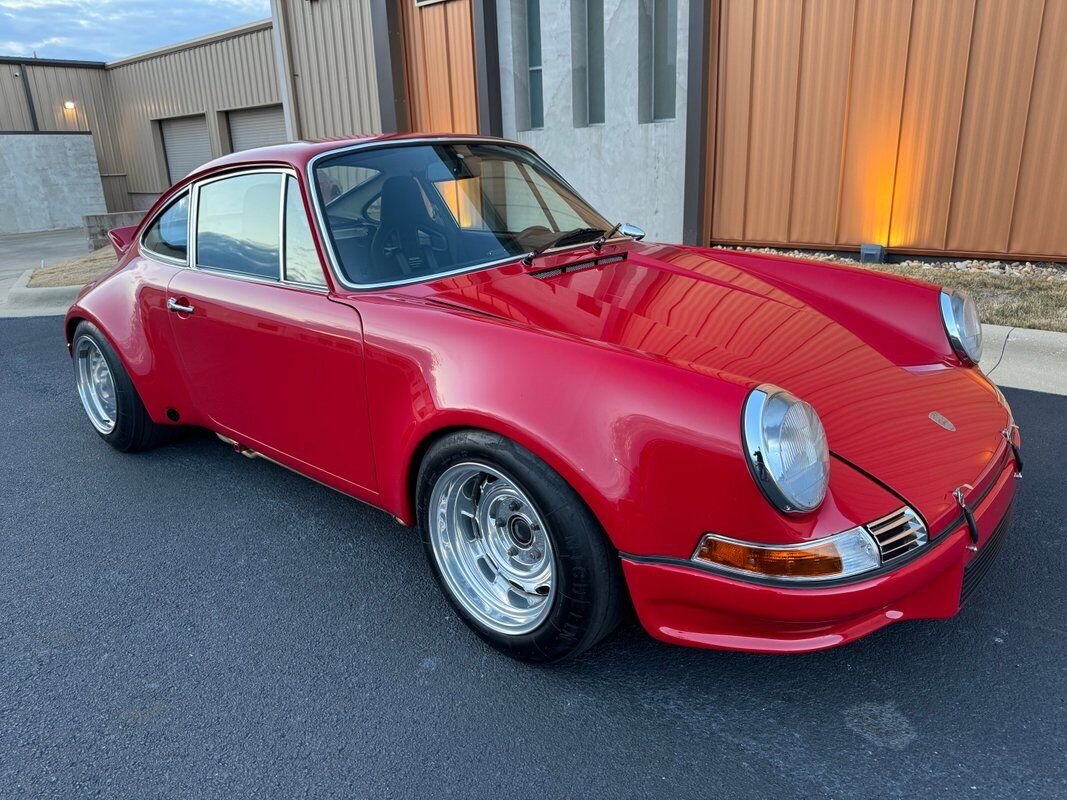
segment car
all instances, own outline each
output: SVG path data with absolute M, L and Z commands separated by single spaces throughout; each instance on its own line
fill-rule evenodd
M 66 315 L 65 332 L 82 406 L 98 435 L 121 452 L 148 449 L 182 426 L 204 427 L 244 455 L 261 456 L 387 512 L 420 531 L 431 570 L 460 617 L 487 643 L 518 660 L 549 663 L 584 652 L 634 614 L 651 636 L 680 645 L 771 653 L 807 652 L 847 643 L 897 621 L 955 616 L 1003 546 L 1022 464 L 1019 432 L 1003 394 L 980 369 L 981 328 L 974 302 L 966 294 L 851 266 L 715 248 L 652 243 L 633 225 L 612 224 L 527 145 L 494 137 L 406 135 L 289 144 L 230 154 L 206 164 L 163 193 L 139 226 L 111 231 L 118 264 L 83 290 Z

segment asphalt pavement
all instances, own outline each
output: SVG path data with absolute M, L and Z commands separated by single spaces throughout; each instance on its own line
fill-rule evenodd
M 58 317 L 0 320 L 0 797 L 6 798 L 589 797 L 1064 797 L 1067 793 L 1067 574 L 1065 469 L 1067 396 L 1006 388 L 1024 434 L 1026 467 L 1009 544 L 969 605 L 953 620 L 899 623 L 843 648 L 802 656 L 764 656 L 683 649 L 658 643 L 633 624 L 574 662 L 547 668 L 516 664 L 488 649 L 461 625 L 432 581 L 416 534 L 384 514 L 261 460 L 249 461 L 202 434 L 143 455 L 119 455 L 96 437 L 79 406 Z

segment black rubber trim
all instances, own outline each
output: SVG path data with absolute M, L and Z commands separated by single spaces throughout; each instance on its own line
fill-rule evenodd
M 947 539 L 946 534 L 957 528 L 963 521 L 962 513 L 958 520 L 942 529 L 936 536 L 931 536 L 926 545 L 914 549 L 907 554 L 894 559 L 893 563 L 853 576 L 822 581 L 804 582 L 794 582 L 739 573 L 718 569 L 713 565 L 679 557 L 641 555 L 623 552 L 619 553 L 621 559 L 638 563 L 679 567 L 752 584 L 777 588 L 808 589 L 819 589 L 858 584 L 893 572 L 927 554 L 932 552 Z M 1015 502 L 1014 497 L 1011 504 L 996 525 L 993 536 L 1011 515 Z M 982 494 L 982 498 L 990 492 L 988 487 Z

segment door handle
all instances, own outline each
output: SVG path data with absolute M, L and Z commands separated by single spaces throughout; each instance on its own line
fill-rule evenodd
M 183 305 L 173 298 L 168 298 L 167 303 L 167 310 L 178 313 L 191 314 L 195 311 L 195 307 L 188 305 Z

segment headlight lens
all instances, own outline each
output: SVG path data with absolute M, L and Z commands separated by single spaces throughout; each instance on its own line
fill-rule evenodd
M 821 421 L 813 408 L 784 390 L 770 385 L 762 385 L 751 392 L 746 400 L 743 413 L 743 432 L 745 448 L 753 476 L 763 492 L 780 511 L 791 513 L 809 512 L 817 508 L 825 497 L 829 476 L 829 457 L 827 441 Z
M 976 305 L 970 294 L 965 291 L 953 289 L 940 292 L 940 307 L 945 328 L 952 348 L 965 363 L 978 364 L 982 354 L 982 330 Z
M 871 536 L 861 526 L 839 534 L 796 545 L 763 545 L 735 540 L 713 534 L 705 534 L 692 557 L 693 561 L 706 563 L 726 572 L 763 577 L 792 582 L 806 582 L 844 578 L 878 568 L 881 562 L 877 546 Z

